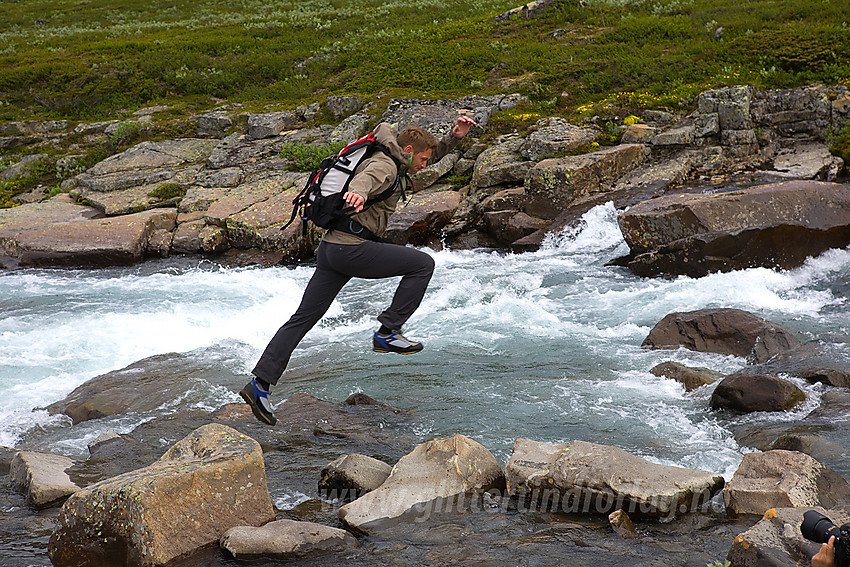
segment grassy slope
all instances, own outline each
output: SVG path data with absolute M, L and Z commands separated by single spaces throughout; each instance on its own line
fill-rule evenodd
M 163 103 L 181 107 L 210 108 L 220 99 L 259 105 L 271 103 L 287 106 L 320 100 L 329 94 L 351 93 L 431 97 L 514 91 L 530 95 L 541 110 L 570 112 L 580 105 L 619 93 L 633 105 L 677 108 L 691 105 L 693 94 L 711 86 L 742 83 L 781 88 L 816 82 L 831 84 L 850 81 L 850 4 L 844 0 L 605 0 L 559 0 L 555 10 L 538 19 L 493 23 L 488 19 L 519 4 L 520 0 L 473 1 L 401 0 L 229 0 L 6 0 L 0 4 L 0 121 L 31 117 L 82 120 L 113 118 L 116 111 Z M 714 29 L 723 26 L 722 41 L 714 41 Z

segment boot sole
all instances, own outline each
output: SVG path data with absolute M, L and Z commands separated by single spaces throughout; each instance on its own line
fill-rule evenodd
M 277 420 L 273 415 L 269 416 L 266 415 L 250 395 L 244 391 L 240 391 L 240 395 L 250 407 L 255 417 L 260 421 L 268 425 L 274 426 Z

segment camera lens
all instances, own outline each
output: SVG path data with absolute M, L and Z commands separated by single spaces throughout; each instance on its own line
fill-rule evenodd
M 803 521 L 800 528 L 802 535 L 809 540 L 819 543 L 827 543 L 832 531 L 836 526 L 829 518 L 815 511 L 807 511 L 803 516 Z

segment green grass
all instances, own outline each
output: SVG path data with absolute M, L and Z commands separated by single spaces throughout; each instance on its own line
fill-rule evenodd
M 552 11 L 536 19 L 494 23 L 490 18 L 522 3 L 518 0 L 485 1 L 389 0 L 252 0 L 195 2 L 188 0 L 8 0 L 0 4 L 0 121 L 30 118 L 107 119 L 144 106 L 164 103 L 189 113 L 215 106 L 222 99 L 254 105 L 290 106 L 320 100 L 330 94 L 358 94 L 371 97 L 407 96 L 429 97 L 520 92 L 531 97 L 536 112 L 569 114 L 586 104 L 606 99 L 631 107 L 689 108 L 695 94 L 710 87 L 744 83 L 773 88 L 817 83 L 850 83 L 850 3 L 836 0 L 591 0 L 561 0 Z M 723 26 L 722 40 L 714 41 L 714 29 Z

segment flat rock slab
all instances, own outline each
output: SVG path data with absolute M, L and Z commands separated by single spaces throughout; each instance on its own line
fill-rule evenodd
M 241 526 L 232 528 L 223 535 L 220 541 L 220 547 L 238 559 L 247 559 L 263 556 L 284 559 L 320 552 L 343 552 L 357 546 L 357 540 L 350 534 L 344 530 L 312 522 L 284 519 L 271 522 L 261 527 Z
M 68 457 L 27 451 L 20 451 L 13 457 L 10 468 L 11 483 L 27 495 L 29 501 L 38 509 L 49 507 L 63 500 L 80 489 L 70 478 L 65 471 L 74 465 L 74 461 Z
M 655 464 L 615 447 L 577 441 L 567 444 L 537 442 L 526 439 L 517 439 L 505 470 L 509 491 L 537 505 L 542 501 L 549 510 L 555 512 L 591 512 L 608 514 L 618 509 L 647 516 L 671 519 L 680 514 L 695 510 L 709 501 L 713 495 L 724 486 L 723 476 L 705 471 Z
M 178 139 L 158 142 L 143 142 L 121 153 L 105 159 L 88 170 L 87 174 L 95 176 L 145 169 L 173 168 L 192 163 L 200 163 L 207 159 L 218 144 L 219 140 L 201 139 Z
M 47 202 L 20 206 L 0 214 L 0 264 L 25 267 L 126 265 L 140 260 L 145 257 L 149 237 L 157 228 L 173 229 L 176 221 L 176 212 L 172 209 L 155 209 L 125 216 L 109 218 L 96 218 L 97 213 L 90 208 L 77 206 L 61 199 L 54 204 L 52 199 Z

